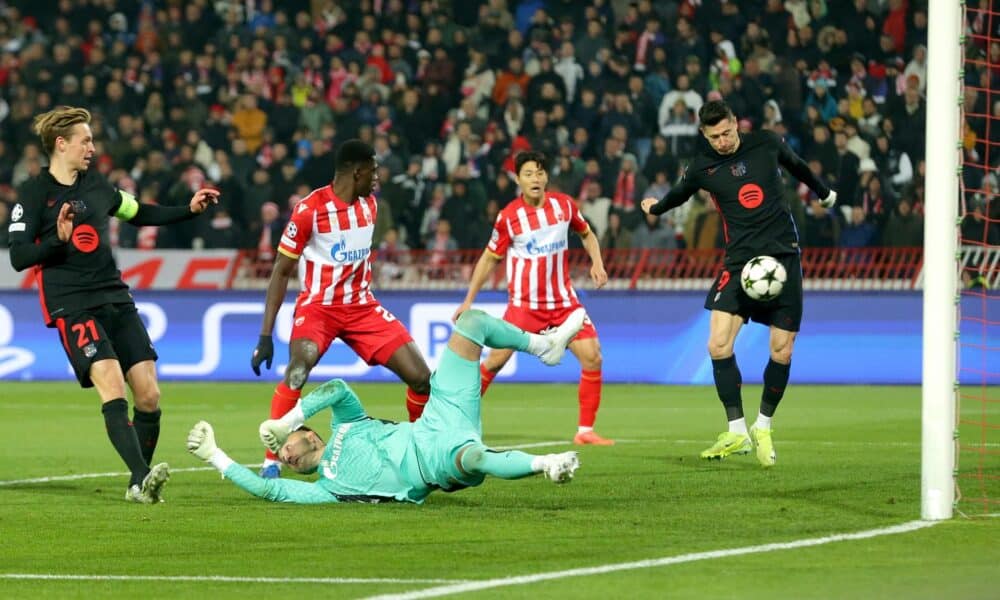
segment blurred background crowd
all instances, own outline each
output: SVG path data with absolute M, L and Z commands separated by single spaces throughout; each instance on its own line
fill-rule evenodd
M 61 104 L 90 108 L 99 156 L 94 167 L 146 203 L 186 204 L 192 191 L 209 184 L 222 190 L 221 203 L 206 217 L 168 229 L 117 227 L 118 245 L 141 248 L 248 248 L 271 254 L 291 207 L 311 190 L 330 183 L 337 143 L 356 136 L 372 144 L 379 162 L 380 208 L 375 242 L 386 252 L 414 248 L 442 250 L 483 247 L 497 212 L 518 194 L 511 175 L 513 153 L 529 147 L 551 155 L 550 188 L 572 195 L 606 248 L 715 248 L 722 244 L 722 223 L 705 193 L 660 218 L 643 216 L 637 207 L 643 197 L 665 195 L 700 142 L 696 112 L 705 101 L 721 97 L 735 109 L 743 131 L 769 129 L 781 135 L 839 194 L 841 206 L 825 211 L 807 188 L 788 178 L 787 199 L 806 247 L 921 246 L 924 192 L 928 14 L 926 3 L 913 0 L 521 0 L 246 0 L 238 1 L 0 0 L 0 222 L 5 222 L 19 187 L 47 165 L 30 125 L 33 115 Z M 987 117 L 1000 115 L 1000 101 L 990 94 L 1000 75 L 1000 45 L 976 36 L 1000 31 L 989 0 L 970 0 L 968 55 L 979 59 L 966 68 L 965 177 L 965 237 L 997 244 L 995 190 L 1000 126 Z

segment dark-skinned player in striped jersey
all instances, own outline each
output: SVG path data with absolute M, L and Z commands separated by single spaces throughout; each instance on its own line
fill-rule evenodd
M 700 131 L 707 142 L 691 160 L 680 182 L 662 199 L 646 198 L 640 203 L 644 212 L 658 216 L 682 204 L 701 188 L 711 194 L 722 218 L 725 241 L 724 265 L 707 295 L 704 308 L 711 311 L 708 350 L 712 360 L 714 381 L 728 420 L 728 430 L 720 434 L 713 445 L 700 454 L 704 459 L 722 459 L 733 454 L 746 454 L 755 448 L 758 461 L 765 467 L 774 466 L 776 457 L 771 432 L 771 420 L 787 386 L 795 337 L 800 327 L 803 302 L 799 236 L 783 195 L 784 186 L 781 166 L 815 192 L 823 208 L 832 208 L 836 202 L 837 193 L 812 174 L 805 162 L 787 147 L 780 137 L 767 130 L 740 134 L 736 117 L 725 101 L 718 100 L 705 103 L 699 111 Z M 748 431 L 743 412 L 741 390 L 742 378 L 734 353 L 735 340 L 742 326 L 750 319 L 770 327 L 770 359 L 763 373 L 764 387 L 757 421 Z M 788 276 L 782 292 L 776 299 L 765 302 L 752 300 L 740 285 L 740 271 L 750 259 L 762 255 L 772 256 L 784 266 Z

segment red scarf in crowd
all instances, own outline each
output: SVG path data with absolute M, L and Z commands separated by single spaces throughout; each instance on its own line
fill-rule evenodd
M 617 208 L 625 210 L 631 210 L 635 208 L 635 174 L 622 171 L 619 175 L 616 182 L 616 187 L 613 199 L 613 205 Z

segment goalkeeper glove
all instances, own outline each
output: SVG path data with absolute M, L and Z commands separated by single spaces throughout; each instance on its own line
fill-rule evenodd
M 833 208 L 836 203 L 837 198 L 837 194 L 834 190 L 830 190 L 829 194 L 824 198 L 818 201 L 823 208 L 828 209 Z
M 276 455 L 285 442 L 291 431 L 290 426 L 282 420 L 278 419 L 270 419 L 261 423 L 259 427 L 259 433 L 260 439 L 264 446 Z
M 210 424 L 204 421 L 200 421 L 190 430 L 187 440 L 187 450 L 200 459 L 208 462 L 217 449 L 213 428 Z

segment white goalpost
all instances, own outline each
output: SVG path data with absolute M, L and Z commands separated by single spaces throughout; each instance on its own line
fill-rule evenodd
M 955 430 L 958 311 L 958 238 L 957 229 L 961 148 L 960 125 L 962 70 L 963 3 L 958 0 L 936 0 L 929 3 L 929 23 L 926 146 L 926 182 L 923 301 L 921 515 L 923 519 L 938 520 L 952 518 L 955 495 Z

